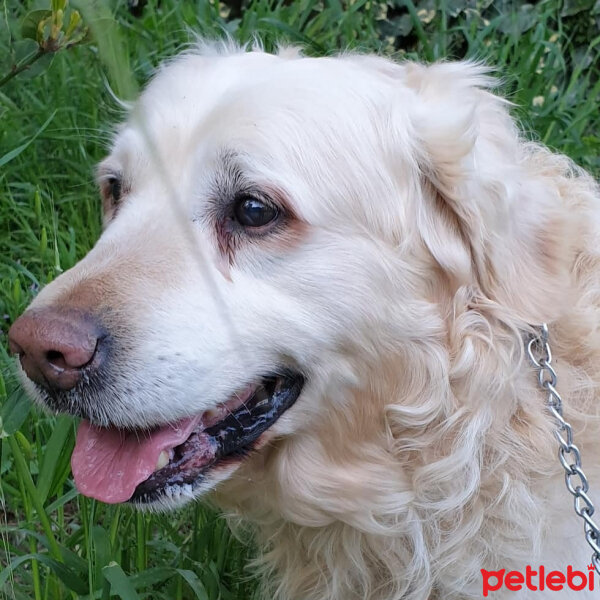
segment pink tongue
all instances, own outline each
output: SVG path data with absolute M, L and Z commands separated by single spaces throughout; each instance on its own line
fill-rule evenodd
M 76 486 L 83 495 L 108 503 L 116 503 L 123 502 L 131 498 L 137 485 L 148 478 L 155 470 L 160 453 L 164 450 L 168 451 L 186 440 L 201 420 L 201 416 L 184 419 L 175 424 L 168 425 L 150 432 L 130 432 L 113 428 L 97 428 L 84 419 L 78 429 L 75 448 L 72 455 L 71 464 Z

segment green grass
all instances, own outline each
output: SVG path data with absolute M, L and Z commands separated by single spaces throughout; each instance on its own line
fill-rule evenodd
M 354 2 L 304 0 L 297 2 L 250 0 L 240 15 L 229 12 L 229 6 L 201 0 L 163 0 L 158 7 L 152 0 L 138 19 L 128 13 L 125 2 L 109 3 L 96 42 L 58 52 L 50 63 L 48 56 L 0 88 L 0 313 L 3 333 L 27 305 L 35 291 L 72 265 L 88 251 L 100 233 L 99 201 L 93 182 L 93 165 L 104 155 L 112 126 L 122 115 L 110 93 L 128 96 L 146 81 L 159 61 L 191 41 L 190 30 L 215 38 L 226 32 L 243 42 L 258 34 L 269 49 L 280 39 L 302 44 L 310 54 L 324 54 L 347 48 L 393 53 L 398 57 L 431 59 L 474 57 L 496 67 L 526 133 L 569 155 L 596 174 L 600 171 L 599 59 L 600 33 L 593 12 L 577 10 L 587 2 L 541 2 L 533 6 L 499 2 L 383 2 L 359 0 Z M 69 461 L 76 425 L 67 417 L 54 419 L 31 408 L 17 383 L 4 338 L 0 348 L 0 536 L 0 599 L 122 598 L 239 600 L 257 597 L 256 584 L 244 567 L 253 547 L 233 539 L 221 517 L 200 504 L 171 516 L 138 515 L 127 508 L 107 506 L 77 495 L 70 478 Z M 0 31 L 0 78 L 33 43 L 19 41 L 19 22 L 30 8 L 47 7 L 47 2 L 3 1 Z M 91 18 L 83 1 L 78 4 L 87 20 Z

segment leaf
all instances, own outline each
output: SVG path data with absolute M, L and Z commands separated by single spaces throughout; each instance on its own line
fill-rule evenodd
M 600 137 L 599 137 L 592 135 L 588 135 L 590 136 L 586 136 L 582 137 L 582 143 L 588 148 L 600 149 Z
M 0 158 L 0 168 L 6 164 L 15 158 L 23 152 L 47 127 L 53 119 L 57 112 L 56 109 L 45 122 L 38 130 L 28 141 L 7 153 Z
M 53 61 L 55 57 L 55 53 L 48 52 L 43 55 L 26 69 L 20 73 L 19 77 L 22 79 L 32 79 L 38 76 L 47 71 Z
M 133 575 L 129 578 L 133 586 L 137 589 L 153 586 L 158 583 L 160 583 L 175 575 L 176 571 L 173 567 L 154 567 L 145 570 L 137 574 Z
M 527 3 L 521 5 L 518 11 L 510 12 L 503 15 L 498 25 L 498 30 L 503 33 L 508 35 L 519 36 L 526 32 L 539 22 L 540 16 L 537 7 Z
M 317 53 L 326 54 L 326 49 L 320 44 L 313 39 L 278 19 L 269 17 L 259 18 L 259 23 L 268 25 L 288 35 L 296 41 L 300 41 L 305 44 L 312 47 Z
M 39 42 L 38 37 L 38 29 L 40 22 L 52 16 L 52 11 L 47 9 L 39 9 L 30 12 L 24 17 L 21 26 L 21 33 L 22 37 Z
M 38 52 L 39 46 L 36 42 L 30 39 L 23 39 L 16 42 L 12 45 L 12 54 L 15 65 L 25 62 Z
M 29 399 L 21 388 L 17 388 L 9 397 L 7 401 L 0 407 L 0 437 L 14 434 L 21 426 L 29 414 L 32 404 Z
M 468 0 L 449 0 L 446 4 L 446 9 L 448 13 L 453 17 L 457 17 L 460 13 L 464 11 L 468 8 L 475 8 L 474 3 Z
M 78 490 L 74 488 L 70 490 L 64 494 L 52 503 L 46 507 L 46 511 L 49 515 L 62 506 L 63 506 L 68 502 L 72 500 L 79 494 Z
M 572 16 L 576 15 L 584 11 L 590 11 L 594 6 L 596 0 L 564 0 L 561 12 L 561 16 L 565 17 Z
M 139 596 L 136 592 L 132 583 L 128 577 L 119 565 L 114 561 L 102 569 L 103 576 L 111 583 L 111 591 L 119 596 L 123 600 L 140 600 Z
M 209 600 L 207 592 L 204 586 L 197 575 L 193 571 L 181 569 L 177 569 L 177 571 L 181 576 L 188 584 L 195 594 L 198 600 Z
M 17 567 L 30 560 L 36 560 L 47 566 L 66 585 L 68 589 L 80 594 L 87 594 L 89 590 L 87 583 L 77 576 L 75 572 L 59 562 L 43 554 L 28 554 L 16 558 L 4 569 L 0 573 L 0 589 L 14 572 Z
M 83 19 L 89 26 L 90 33 L 93 37 L 97 46 L 100 58 L 105 65 L 112 79 L 112 87 L 119 98 L 126 99 L 134 99 L 137 95 L 136 81 L 129 63 L 128 53 L 125 49 L 121 32 L 112 16 L 106 3 L 87 2 L 79 6 Z M 86 36 L 82 41 L 88 40 Z
M 410 14 L 404 14 L 387 20 L 379 21 L 379 26 L 382 36 L 404 37 L 408 36 L 413 30 L 413 23 Z
M 37 489 L 41 502 L 45 502 L 55 475 L 57 465 L 62 456 L 64 447 L 69 435 L 72 430 L 72 418 L 63 415 L 57 418 L 54 428 L 45 448 L 39 474 L 37 481 Z
M 110 560 L 111 547 L 109 535 L 106 529 L 99 525 L 95 525 L 92 527 L 91 534 L 96 560 L 102 567 L 109 565 L 111 561 Z

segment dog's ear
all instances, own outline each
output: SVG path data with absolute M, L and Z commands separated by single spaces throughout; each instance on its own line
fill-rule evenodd
M 533 323 L 549 318 L 557 305 L 561 290 L 569 279 L 573 256 L 573 222 L 562 194 L 570 187 L 569 178 L 574 173 L 570 161 L 534 144 L 523 141 L 509 111 L 509 103 L 489 91 L 495 82 L 483 67 L 469 63 L 448 63 L 429 66 L 410 64 L 404 68 L 405 83 L 414 94 L 410 119 L 421 187 L 415 208 L 420 236 L 434 258 L 455 288 L 461 286 L 476 286 L 486 298 L 513 308 L 521 319 Z

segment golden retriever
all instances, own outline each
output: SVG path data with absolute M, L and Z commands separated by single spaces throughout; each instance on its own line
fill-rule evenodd
M 106 229 L 87 257 L 44 289 L 10 331 L 11 348 L 19 357 L 25 387 L 45 407 L 83 417 L 71 465 L 79 491 L 107 502 L 128 502 L 155 510 L 174 507 L 209 492 L 226 513 L 254 527 L 263 550 L 255 565 L 269 584 L 265 597 L 300 600 L 462 600 L 480 598 L 592 598 L 593 572 L 584 590 L 542 591 L 522 581 L 528 569 L 588 572 L 591 552 L 565 486 L 553 420 L 524 348 L 543 322 L 548 322 L 558 387 L 594 493 L 600 491 L 600 427 L 598 393 L 600 378 L 600 195 L 593 179 L 564 157 L 523 139 L 509 113 L 509 103 L 491 92 L 495 82 L 482 66 L 466 62 L 423 65 L 355 54 L 310 59 L 287 47 L 275 54 L 207 44 L 162 66 L 116 134 L 110 155 L 98 168 Z

